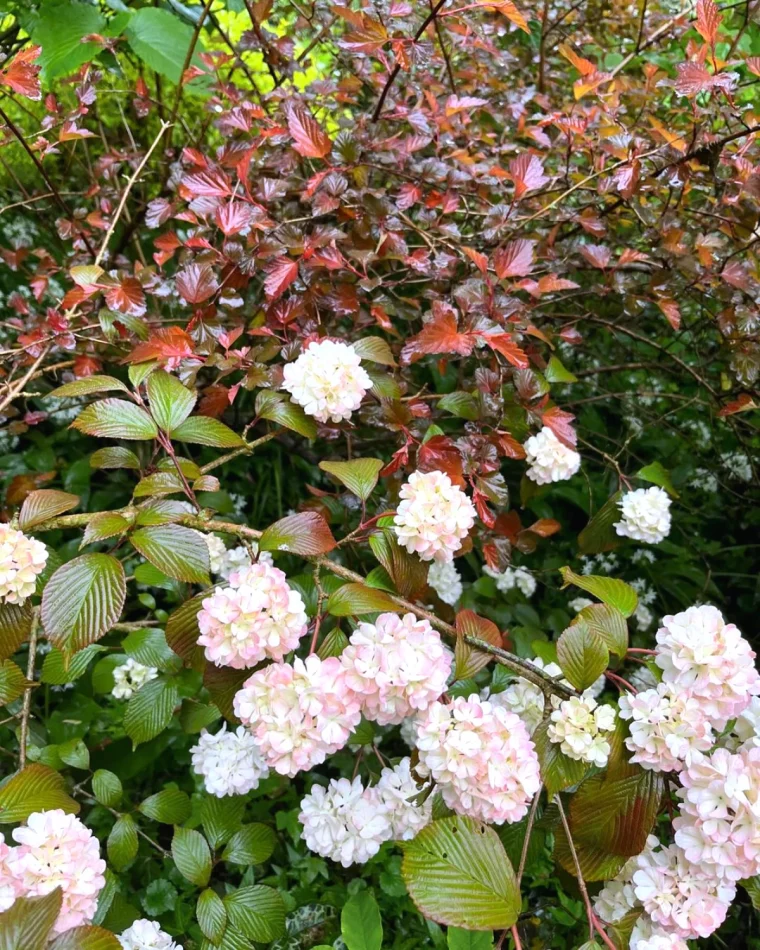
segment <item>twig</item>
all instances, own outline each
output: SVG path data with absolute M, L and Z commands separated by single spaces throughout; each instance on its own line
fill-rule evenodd
M 19 770 L 24 770 L 26 763 L 26 751 L 29 719 L 31 706 L 32 687 L 28 686 L 25 690 L 22 708 L 19 741 L 20 745 L 19 758 Z M 35 608 L 32 618 L 28 647 L 29 651 L 26 674 L 26 679 L 29 683 L 33 682 L 36 654 L 37 633 L 39 622 L 39 608 Z
M 534 797 L 529 814 L 521 854 L 517 875 L 517 884 L 519 888 L 524 873 L 530 841 L 540 799 L 543 790 L 543 786 L 541 786 Z
M 0 401 L 0 412 L 2 412 L 25 387 L 28 382 L 32 379 L 37 369 L 50 350 L 50 346 L 48 346 L 42 352 L 22 378 L 14 384 L 10 386 L 8 392 Z
M 100 265 L 107 248 L 110 239 L 122 214 L 128 197 L 136 181 L 164 133 L 170 126 L 171 122 L 162 122 L 160 130 L 135 171 L 128 181 L 122 195 L 114 216 L 95 259 L 95 264 Z
M 273 439 L 279 434 L 280 430 L 276 430 L 261 437 L 246 445 L 232 451 L 208 463 L 200 468 L 201 474 L 205 474 L 226 463 L 242 455 L 252 452 L 255 448 L 268 442 Z
M 457 95 L 457 88 L 452 66 L 449 54 L 446 48 L 442 27 L 438 18 L 434 18 L 433 22 L 441 52 L 443 56 L 449 81 L 453 94 Z M 433 7 L 433 0 L 429 0 L 431 11 Z
M 183 64 L 168 125 L 173 125 L 176 120 L 182 96 L 184 84 L 184 76 L 190 65 L 199 37 L 201 29 L 211 7 L 213 0 L 207 0 L 207 1 L 199 17 Z M 163 127 L 159 136 L 163 133 L 164 129 Z

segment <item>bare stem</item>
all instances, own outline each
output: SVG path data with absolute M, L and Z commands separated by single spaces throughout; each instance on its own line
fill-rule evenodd
M 24 770 L 26 763 L 26 751 L 28 732 L 28 726 L 31 706 L 32 686 L 27 686 L 24 694 L 21 717 L 19 741 L 20 745 L 19 758 L 19 770 Z M 39 624 L 39 608 L 35 608 L 32 618 L 28 647 L 29 651 L 26 674 L 26 678 L 29 683 L 33 682 L 36 656 L 37 633 Z

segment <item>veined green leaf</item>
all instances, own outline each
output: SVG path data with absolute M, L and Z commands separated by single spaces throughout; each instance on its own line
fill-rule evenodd
M 71 428 L 77 429 L 89 435 L 106 438 L 133 440 L 146 440 L 155 438 L 158 433 L 157 426 L 146 410 L 137 405 L 118 398 L 107 398 L 88 405 L 71 424 Z
M 196 393 L 187 389 L 177 378 L 162 370 L 156 370 L 148 378 L 146 386 L 150 405 L 151 414 L 157 425 L 165 432 L 170 434 L 185 421 L 190 414 L 196 402 Z

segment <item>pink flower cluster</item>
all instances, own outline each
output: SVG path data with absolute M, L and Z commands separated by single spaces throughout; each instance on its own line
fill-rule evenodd
M 296 647 L 307 628 L 307 617 L 301 595 L 289 587 L 285 573 L 270 564 L 260 561 L 230 576 L 230 586 L 217 590 L 203 601 L 202 609 L 198 612 L 198 623 L 201 634 L 197 642 L 204 647 L 207 659 L 219 666 L 226 666 L 238 669 L 252 668 L 266 658 L 281 660 Z
M 709 756 L 697 754 L 689 767 L 680 774 L 682 786 L 677 792 L 682 801 L 679 815 L 674 821 L 676 843 L 681 847 L 688 861 L 707 870 L 719 879 L 729 882 L 752 877 L 760 873 L 760 748 L 746 747 L 734 754 L 725 749 L 717 749 Z
M 62 892 L 62 907 L 53 928 L 58 934 L 91 921 L 96 911 L 98 896 L 105 884 L 106 863 L 100 858 L 98 838 L 77 818 L 58 809 L 29 814 L 26 825 L 15 829 L 12 835 L 18 846 L 8 848 L 0 835 L 0 911 L 8 909 L 18 897 L 44 896 L 59 887 Z
M 293 663 L 273 663 L 254 673 L 245 683 L 234 699 L 234 712 L 249 727 L 267 764 L 281 774 L 292 776 L 324 761 L 327 756 L 341 749 L 361 720 L 360 700 L 348 685 L 346 672 L 339 659 L 334 657 L 323 660 L 313 653 L 304 660 L 296 658 Z
M 450 562 L 474 524 L 476 512 L 474 505 L 465 493 L 442 471 L 424 472 L 414 471 L 400 490 L 400 500 L 394 520 L 394 528 L 399 544 L 410 553 L 416 553 L 424 561 Z
M 445 803 L 455 811 L 490 822 L 498 823 L 519 821 L 527 812 L 529 803 L 540 787 L 539 764 L 535 749 L 524 724 L 516 715 L 474 694 L 466 698 L 458 697 L 448 704 L 434 702 L 416 721 L 417 741 L 420 763 L 417 770 L 423 775 L 430 775 L 440 787 Z
M 361 623 L 351 636 L 349 645 L 342 654 L 340 659 L 346 671 L 346 683 L 359 697 L 364 715 L 382 725 L 397 724 L 417 711 L 424 710 L 442 694 L 451 671 L 452 654 L 443 644 L 440 637 L 427 620 L 417 620 L 411 612 L 400 618 L 394 613 L 380 614 L 375 623 Z

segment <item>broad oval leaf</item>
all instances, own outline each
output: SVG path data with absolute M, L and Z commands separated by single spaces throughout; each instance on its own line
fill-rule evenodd
M 20 697 L 27 688 L 34 688 L 36 684 L 27 680 L 21 669 L 10 658 L 0 662 L 0 706 L 6 705 Z
M 590 687 L 606 669 L 609 663 L 609 652 L 602 638 L 595 632 L 591 630 L 585 621 L 579 620 L 561 633 L 557 643 L 557 656 L 558 662 L 565 676 L 573 686 L 582 691 Z
M 581 782 L 589 768 L 588 764 L 580 760 L 572 759 L 561 751 L 560 744 L 549 741 L 547 729 L 548 721 L 544 720 L 539 724 L 532 737 L 539 761 L 541 777 L 546 788 L 550 800 L 556 793 Z
M 240 888 L 224 898 L 224 902 L 230 923 L 252 940 L 265 943 L 270 942 L 285 934 L 285 907 L 281 895 L 273 888 L 262 885 L 254 885 Z
M 399 612 L 403 609 L 396 603 L 390 595 L 379 589 L 370 587 L 360 583 L 349 583 L 340 587 L 329 596 L 326 607 L 327 611 L 334 616 L 339 617 L 351 616 L 384 611 Z
M 172 855 L 178 870 L 189 882 L 205 888 L 210 876 L 212 865 L 212 859 L 209 845 L 201 833 L 195 830 L 177 827 L 171 845 Z
M 259 541 L 259 548 L 263 551 L 281 551 L 308 557 L 324 554 L 332 550 L 336 544 L 326 520 L 317 512 L 307 511 L 285 517 L 268 527 L 263 533 Z
M 28 637 L 31 631 L 32 615 L 31 603 L 27 602 L 21 605 L 9 604 L 0 604 L 0 660 L 10 658 Z
M 243 827 L 233 835 L 227 844 L 222 856 L 225 861 L 242 865 L 260 864 L 267 860 L 273 853 L 276 843 L 276 837 L 273 830 L 267 825 L 260 823 L 253 823 Z
M 456 816 L 435 821 L 422 830 L 404 849 L 402 874 L 414 903 L 423 915 L 439 923 L 475 930 L 509 929 L 516 921 L 521 908 L 520 892 L 513 869 L 497 833 L 490 827 L 470 818 Z
M 610 652 L 621 658 L 625 656 L 628 648 L 628 627 L 625 619 L 618 609 L 608 604 L 594 604 L 581 610 L 578 617 L 588 625 L 589 629 L 601 638 Z
M 32 491 L 25 499 L 19 514 L 19 526 L 21 530 L 25 531 L 79 505 L 79 496 L 64 491 L 45 489 Z
M 564 567 L 560 569 L 563 580 L 563 587 L 572 584 L 590 593 L 605 603 L 615 607 L 626 617 L 632 616 L 638 604 L 638 596 L 634 588 L 619 579 L 592 575 L 578 575 L 568 567 Z
M 205 584 L 209 584 L 209 550 L 203 536 L 195 530 L 176 524 L 165 524 L 140 528 L 130 536 L 130 541 L 137 550 L 158 569 L 168 576 L 180 581 Z
M 155 438 L 159 432 L 156 424 L 144 408 L 117 398 L 109 398 L 89 404 L 69 426 L 89 435 L 106 438 L 133 440 L 147 440 Z
M 137 456 L 130 450 L 124 447 L 118 446 L 109 446 L 98 450 L 90 456 L 90 467 L 97 469 L 116 469 L 121 468 L 136 469 L 140 469 L 140 462 Z
M 121 381 L 113 377 L 102 375 L 94 375 L 67 383 L 46 394 L 44 398 L 66 398 L 79 397 L 92 394 L 110 391 L 116 391 L 129 392 L 128 387 Z
M 620 518 L 620 511 L 618 503 L 622 497 L 622 491 L 618 491 L 611 496 L 590 520 L 586 526 L 578 535 L 578 541 L 579 549 L 582 554 L 595 554 L 609 551 L 619 546 L 623 540 L 615 532 L 614 525 Z
M 363 500 L 367 500 L 372 493 L 378 481 L 379 473 L 384 464 L 381 460 L 369 458 L 358 458 L 348 461 L 324 461 L 319 463 L 319 467 L 335 477 L 352 493 Z
M 48 950 L 122 950 L 122 945 L 117 937 L 112 933 L 98 926 L 90 925 L 82 925 L 71 929 L 56 937 L 49 946 Z
M 246 445 L 245 440 L 226 425 L 218 420 L 204 416 L 192 416 L 180 424 L 172 433 L 173 439 L 184 442 L 222 448 L 238 448 Z
M 62 900 L 62 889 L 56 888 L 44 896 L 18 897 L 10 908 L 5 911 L 0 918 L 0 950 L 44 950 L 47 946 L 51 929 L 60 911 Z
M 66 793 L 66 782 L 64 776 L 39 762 L 28 765 L 22 770 L 11 775 L 0 787 L 0 823 L 13 823 L 25 821 L 28 816 L 34 812 L 59 808 L 70 814 L 77 814 L 81 808 L 78 803 Z
M 143 814 L 152 819 L 167 824 L 181 824 L 189 818 L 191 811 L 191 804 L 188 795 L 184 792 L 175 788 L 166 788 L 146 798 L 138 807 Z
M 212 888 L 208 888 L 199 895 L 196 907 L 196 914 L 200 928 L 205 937 L 213 944 L 218 946 L 221 942 L 225 931 L 227 920 L 227 914 L 225 906 L 220 896 Z
M 142 686 L 129 700 L 124 717 L 124 729 L 135 747 L 156 737 L 168 726 L 179 699 L 179 692 L 176 684 L 162 679 L 155 679 Z
M 138 849 L 138 842 L 137 827 L 131 814 L 124 814 L 119 817 L 113 826 L 107 840 L 107 852 L 109 861 L 117 871 L 123 870 L 135 859 Z
M 53 644 L 67 654 L 71 654 L 100 639 L 120 618 L 126 595 L 126 580 L 122 564 L 112 556 L 104 554 L 85 554 L 65 564 L 54 573 L 46 585 L 42 598 L 41 617 L 46 634 Z
M 183 423 L 190 414 L 196 402 L 197 394 L 186 387 L 175 377 L 162 370 L 156 370 L 148 378 L 146 386 L 152 415 L 157 425 L 165 432 L 171 435 L 175 429 Z
M 358 356 L 362 359 L 385 365 L 393 366 L 397 365 L 389 345 L 386 341 L 379 337 L 369 336 L 360 339 L 352 343 L 352 347 Z
M 341 913 L 341 934 L 348 950 L 380 950 L 383 940 L 383 928 L 379 909 L 376 900 L 368 890 L 362 890 L 353 895 L 346 903 Z
M 269 390 L 263 390 L 257 394 L 255 408 L 256 414 L 262 418 L 276 423 L 297 432 L 306 438 L 311 439 L 316 438 L 317 430 L 315 421 L 306 415 L 301 407 L 291 402 L 285 395 Z
M 104 806 L 114 808 L 119 805 L 122 798 L 123 790 L 121 781 L 117 775 L 110 771 L 102 769 L 98 769 L 94 774 L 92 778 L 92 786 L 93 794 L 98 802 Z
M 104 512 L 96 515 L 88 522 L 80 545 L 80 549 L 88 544 L 122 534 L 130 528 L 130 523 L 126 518 L 115 512 Z

